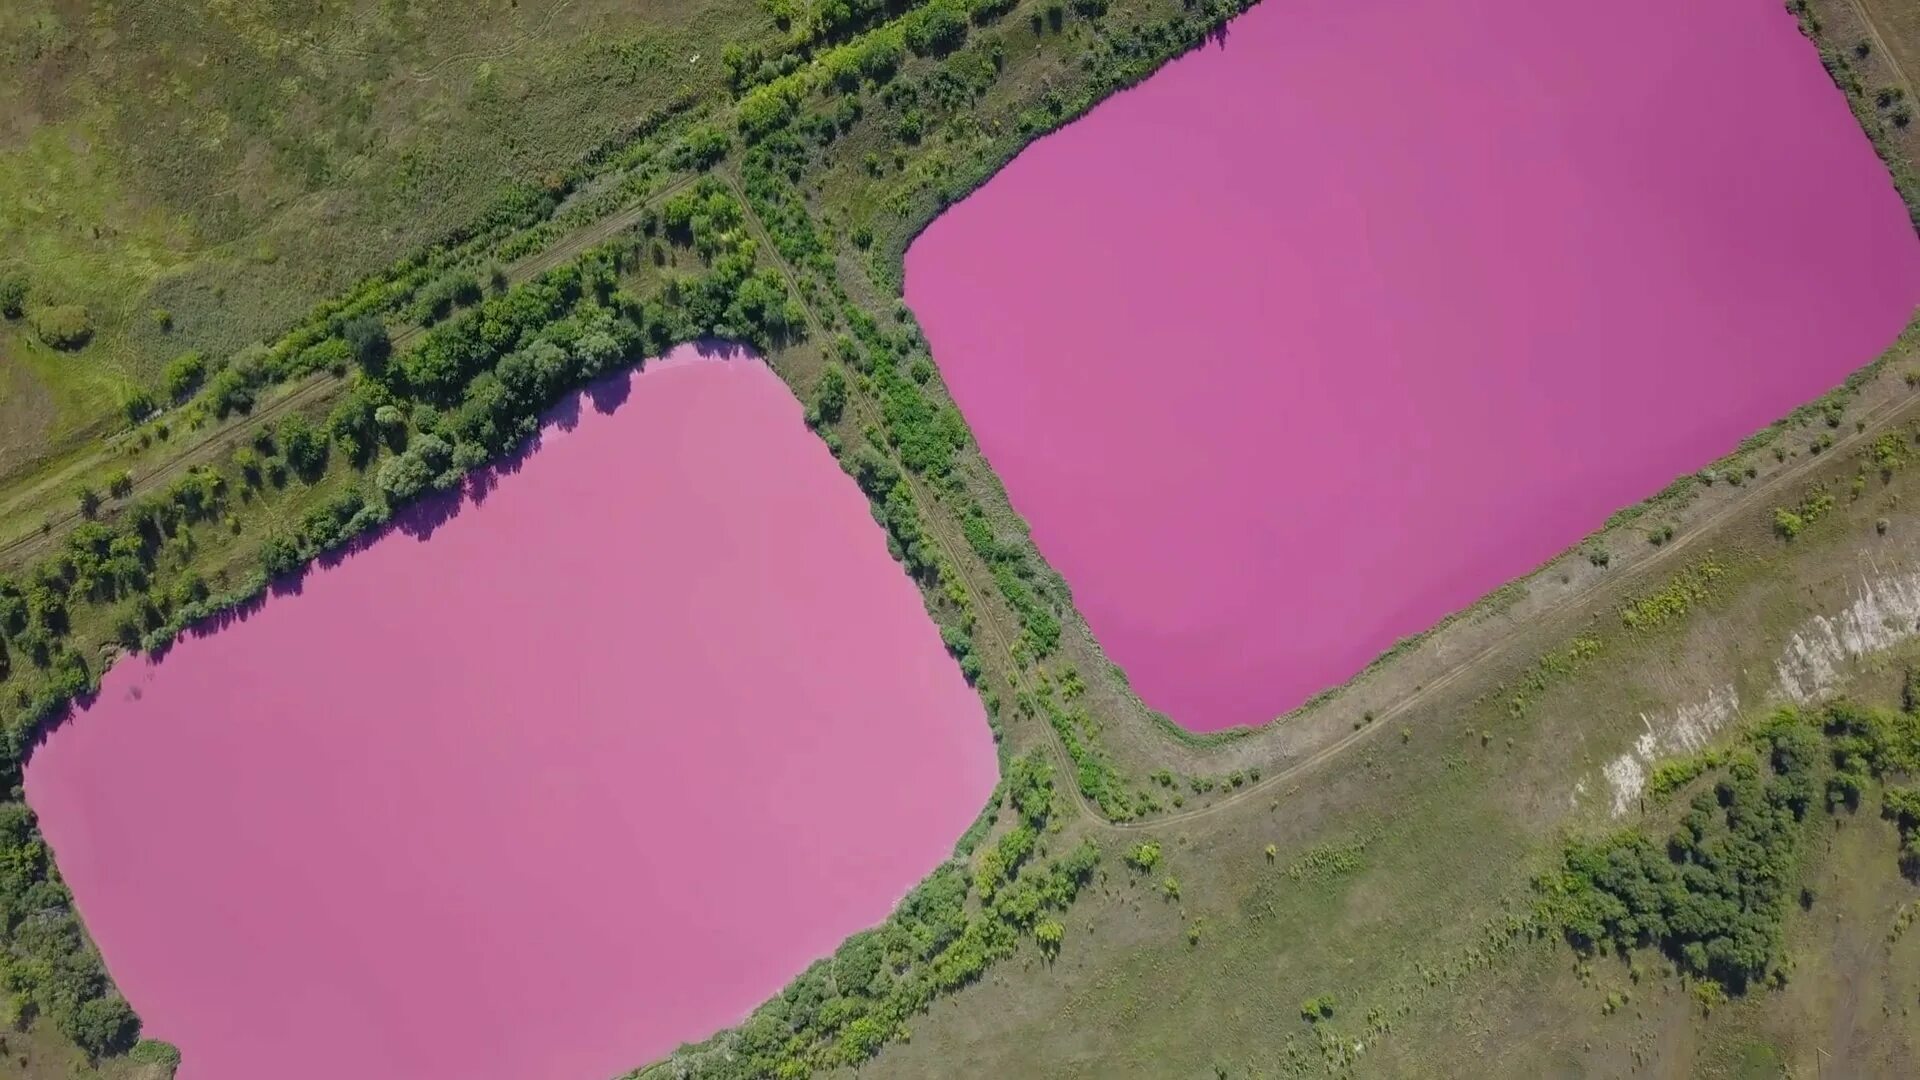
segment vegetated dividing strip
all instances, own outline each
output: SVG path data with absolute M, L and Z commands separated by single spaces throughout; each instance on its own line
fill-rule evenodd
M 1686 533 L 1617 575 L 1604 576 L 1559 600 L 1522 625 L 1512 627 L 1476 653 L 1449 668 L 1417 690 L 1382 710 L 1374 723 L 1361 726 L 1297 762 L 1211 804 L 1144 821 L 1114 822 L 1094 807 L 1072 782 L 1062 785 L 1096 826 L 1112 832 L 1141 833 L 1185 823 L 1229 808 L 1313 770 L 1386 726 L 1384 722 L 1402 715 L 1469 674 L 1538 623 L 1579 604 L 1602 589 L 1633 582 L 1670 563 L 1677 554 L 1736 515 L 1746 511 L 1764 494 L 1795 480 L 1880 431 L 1920 403 L 1920 399 L 1910 398 L 1885 401 L 1860 418 L 1858 430 L 1837 440 L 1826 453 L 1806 459 L 1748 487 L 1727 506 L 1688 529 Z M 792 287 L 816 339 L 824 341 L 823 326 L 800 290 L 797 279 L 731 175 L 720 174 L 742 206 L 743 215 Z M 970 592 L 984 600 L 990 595 L 975 586 L 941 530 L 934 528 L 935 540 Z M 1066 774 L 1075 774 L 1075 764 L 1049 723 L 1043 726 Z M 984 601 L 980 606 L 998 647 L 1012 656 L 997 620 Z M 921 505 L 929 502 L 910 470 L 899 467 Z M 1017 665 L 1009 665 L 1008 680 L 1016 690 L 1024 689 Z M 862 418 L 874 422 L 860 393 Z
M 924 515 L 935 542 L 976 601 L 975 605 L 994 640 L 991 644 L 1008 658 L 1006 679 L 1016 693 L 1027 690 L 1008 640 L 992 608 L 992 594 L 979 588 L 965 569 L 965 562 L 959 558 L 945 531 L 934 522 L 931 509 Z M 741 205 L 743 217 L 788 283 L 806 319 L 811 335 L 824 346 L 828 340 L 824 325 L 801 289 L 798 279 L 732 175 L 723 171 L 716 171 Z M 930 498 L 913 473 L 900 462 L 896 450 L 893 461 L 921 507 L 940 505 L 937 498 Z M 862 421 L 880 427 L 884 418 L 875 414 L 875 407 L 855 379 L 853 401 Z M 1108 824 L 1107 820 L 1085 797 L 1075 782 L 1058 785 L 1068 791 L 1084 816 L 1097 823 Z M 1076 771 L 1070 755 L 1050 724 L 1042 724 L 1065 773 L 1070 778 Z
M 135 489 L 169 478 L 200 462 L 237 449 L 246 441 L 246 433 L 298 407 L 328 400 L 347 385 L 348 378 L 321 371 L 290 392 L 227 425 L 213 425 L 205 435 L 144 472 L 133 473 Z M 530 255 L 505 271 L 510 282 L 521 283 L 547 271 L 574 255 L 631 227 L 648 208 L 697 181 L 697 173 L 680 177 L 626 209 L 586 225 L 550 247 Z M 0 561 L 30 558 L 58 532 L 79 521 L 83 515 L 75 508 L 50 519 L 44 527 L 0 544 Z M 416 342 L 429 328 L 410 323 L 391 335 L 390 346 L 396 353 Z M 98 453 L 62 471 L 65 477 L 98 465 L 101 460 Z

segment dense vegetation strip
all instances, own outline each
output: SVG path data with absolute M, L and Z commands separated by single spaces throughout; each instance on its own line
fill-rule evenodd
M 1885 815 L 1902 830 L 1902 871 L 1920 881 L 1920 789 L 1904 785 L 1920 775 L 1920 720 L 1910 691 L 1902 709 L 1872 709 L 1841 700 L 1819 709 L 1780 708 L 1729 749 L 1719 749 L 1664 764 L 1648 790 L 1657 797 L 1698 788 L 1678 824 L 1659 841 L 1638 827 L 1567 843 L 1558 871 L 1539 880 L 1543 918 L 1583 952 L 1656 949 L 1691 979 L 1704 1003 L 1787 979 L 1782 928 L 1791 904 L 1812 905 L 1816 898 L 1797 887 L 1814 816 L 1854 813 L 1877 792 Z

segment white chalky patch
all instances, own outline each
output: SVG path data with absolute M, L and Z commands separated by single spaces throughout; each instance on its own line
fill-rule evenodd
M 1837 684 L 1846 662 L 1889 648 L 1920 633 L 1920 571 L 1902 575 L 1864 579 L 1856 598 L 1835 617 L 1816 616 L 1790 637 L 1776 666 L 1781 695 L 1799 705 L 1816 700 Z
M 1636 738 L 1633 749 L 1609 762 L 1601 769 L 1610 789 L 1612 815 L 1619 816 L 1631 809 L 1644 789 L 1650 767 L 1662 758 L 1704 748 L 1714 733 L 1737 715 L 1739 707 L 1738 695 L 1731 684 L 1710 691 L 1704 700 L 1680 706 L 1668 713 L 1640 714 L 1645 731 Z
M 1840 682 L 1847 664 L 1920 635 L 1920 570 L 1900 574 L 1863 578 L 1854 599 L 1835 616 L 1813 616 L 1790 636 L 1775 664 L 1778 697 L 1801 706 L 1821 699 Z M 1642 713 L 1644 732 L 1636 738 L 1632 749 L 1604 765 L 1601 771 L 1610 789 L 1612 814 L 1619 817 L 1633 807 L 1644 787 L 1652 765 L 1665 756 L 1702 750 L 1714 734 L 1738 713 L 1739 703 L 1731 685 L 1710 693 L 1705 700 L 1676 708 L 1672 713 L 1651 718 Z M 1575 802 L 1587 791 L 1584 779 L 1575 786 Z

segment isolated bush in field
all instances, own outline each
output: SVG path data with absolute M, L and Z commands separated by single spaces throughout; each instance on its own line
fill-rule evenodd
M 1145 841 L 1129 850 L 1125 857 L 1126 864 L 1143 873 L 1150 872 L 1158 865 L 1163 851 L 1157 841 Z
M 37 310 L 30 318 L 35 332 L 46 345 L 57 349 L 68 350 L 81 348 L 92 338 L 93 326 L 87 309 L 79 305 L 58 305 Z
M 1337 1003 L 1336 998 L 1330 994 L 1322 994 L 1303 1000 L 1300 1009 L 1301 1017 L 1310 1023 L 1316 1023 L 1334 1017 Z
M 204 356 L 197 352 L 187 352 L 176 357 L 165 365 L 162 374 L 162 391 L 170 401 L 178 402 L 184 399 L 200 386 L 205 377 L 207 365 Z
M 1784 508 L 1776 508 L 1774 512 L 1774 531 L 1783 539 L 1791 540 L 1798 536 L 1805 526 L 1805 520 L 1798 514 Z
M 12 271 L 0 275 L 0 316 L 9 319 L 17 319 L 23 314 L 29 289 L 27 278 L 22 272 Z

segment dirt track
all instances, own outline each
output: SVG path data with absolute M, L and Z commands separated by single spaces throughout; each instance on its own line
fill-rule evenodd
M 260 427 L 290 413 L 327 404 L 349 384 L 349 379 L 324 372 L 306 377 L 255 410 L 212 425 L 173 444 L 173 454 L 148 466 L 131 470 L 134 493 L 156 490 L 198 464 L 223 458 L 245 444 Z M 512 264 L 504 271 L 509 283 L 520 284 L 633 227 L 646 209 L 692 184 L 697 177 L 685 174 L 644 199 L 564 235 L 553 244 Z M 0 509 L 0 519 L 12 519 L 40 496 L 64 488 L 104 467 L 113 458 L 113 443 L 107 441 L 15 494 Z M 0 542 L 0 567 L 21 565 L 47 550 L 84 518 L 76 506 L 49 517 L 41 527 Z M 399 354 L 426 334 L 425 328 L 410 323 L 391 328 L 391 349 Z M 118 508 L 110 505 L 98 516 L 109 521 Z M 14 527 L 27 527 L 23 520 Z

